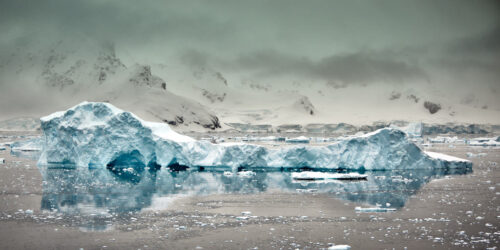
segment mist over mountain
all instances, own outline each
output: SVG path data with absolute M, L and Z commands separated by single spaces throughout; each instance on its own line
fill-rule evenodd
M 262 124 L 352 123 L 363 124 L 379 121 L 401 120 L 433 122 L 500 123 L 500 14 L 500 6 L 497 1 L 314 1 L 150 1 L 139 3 L 135 1 L 70 1 L 49 0 L 45 1 L 0 1 L 0 120 L 26 116 L 39 117 L 56 110 L 65 109 L 84 100 L 110 102 L 124 109 L 129 109 L 146 119 L 167 122 L 176 126 L 191 126 L 214 129 L 232 122 Z

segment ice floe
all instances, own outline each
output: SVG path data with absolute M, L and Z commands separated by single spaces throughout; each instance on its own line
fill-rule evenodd
M 337 180 L 358 180 L 367 179 L 367 175 L 363 174 L 355 173 L 333 173 L 317 172 L 307 171 L 305 172 L 296 172 L 292 173 L 292 178 L 295 180 L 326 180 L 330 179 Z

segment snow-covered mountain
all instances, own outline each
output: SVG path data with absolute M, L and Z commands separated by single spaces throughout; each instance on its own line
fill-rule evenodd
M 357 126 L 370 125 L 375 122 L 390 122 L 396 120 L 434 124 L 454 123 L 487 124 L 500 124 L 500 105 L 494 97 L 495 92 L 491 90 L 490 98 L 482 99 L 446 84 L 438 85 L 428 81 L 405 83 L 349 84 L 337 81 L 327 81 L 299 76 L 269 76 L 229 66 L 222 62 L 218 64 L 198 64 L 187 61 L 183 58 L 168 58 L 152 61 L 136 58 L 130 51 L 107 44 L 100 44 L 87 41 L 63 41 L 45 46 L 21 45 L 8 56 L 0 59 L 0 84 L 4 84 L 0 99 L 0 121 L 22 116 L 39 117 L 56 110 L 64 109 L 83 101 L 105 101 L 135 113 L 148 120 L 166 122 L 178 130 L 223 129 L 232 128 L 228 124 L 280 125 L 337 124 L 345 123 Z
M 172 93 L 164 80 L 153 73 L 149 65 L 137 64 L 125 65 L 116 54 L 113 46 L 100 46 L 94 45 L 77 49 L 67 49 L 66 44 L 61 42 L 49 49 L 36 51 L 20 49 L 14 52 L 9 58 L 5 58 L 0 65 L 1 81 L 9 83 L 13 81 L 11 93 L 2 93 L 2 99 L 0 116 L 11 117 L 22 115 L 28 115 L 37 117 L 85 100 L 109 102 L 126 109 L 132 110 L 150 120 L 161 121 L 180 128 L 187 127 L 191 129 L 213 129 L 220 128 L 219 118 L 210 109 L 194 100 Z M 8 127 L 15 119 L 1 123 Z M 22 110 L 16 109 L 23 106 Z M 27 124 L 17 127 L 21 128 Z

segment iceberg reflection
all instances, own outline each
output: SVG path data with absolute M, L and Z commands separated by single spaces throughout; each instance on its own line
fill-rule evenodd
M 404 206 L 409 197 L 417 192 L 420 188 L 431 180 L 449 175 L 464 174 L 471 173 L 471 169 L 400 171 L 383 171 L 365 172 L 368 176 L 367 180 L 361 181 L 341 181 L 337 180 L 303 181 L 294 180 L 291 176 L 292 172 L 241 172 L 233 173 L 218 171 L 174 171 L 167 169 L 145 169 L 123 168 L 119 170 L 97 168 L 93 169 L 74 168 L 70 166 L 60 165 L 56 167 L 50 166 L 39 167 L 43 177 L 43 186 L 42 209 L 72 214 L 115 214 L 140 211 L 145 208 L 151 208 L 153 201 L 153 197 L 168 197 L 178 195 L 204 195 L 230 193 L 238 193 L 243 194 L 273 191 L 288 192 L 312 192 L 323 193 L 349 201 L 400 208 Z

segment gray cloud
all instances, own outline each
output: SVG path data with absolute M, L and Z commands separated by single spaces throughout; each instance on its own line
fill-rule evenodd
M 305 57 L 298 57 L 279 53 L 275 51 L 266 50 L 240 56 L 233 62 L 226 63 L 229 65 L 235 65 L 240 69 L 245 69 L 255 71 L 258 76 L 295 75 L 315 79 L 321 79 L 329 81 L 339 81 L 345 83 L 360 83 L 364 84 L 372 82 L 399 82 L 407 80 L 420 79 L 426 79 L 424 71 L 417 66 L 404 61 L 403 58 L 394 57 L 392 53 L 387 54 L 364 51 L 328 56 L 316 61 L 310 59 Z
M 395 0 L 376 0 L 304 1 L 300 0 L 246 1 L 196 1 L 72 0 L 0 0 L 0 65 L 14 61 L 17 51 L 49 51 L 61 40 L 66 50 L 84 47 L 89 43 L 104 44 L 111 43 L 115 45 L 118 57 L 125 63 L 180 65 L 190 68 L 197 67 L 211 67 L 224 74 L 263 77 L 277 77 L 296 78 L 366 84 L 381 82 L 419 84 L 424 81 L 439 85 L 443 79 L 458 86 L 470 86 L 463 91 L 481 91 L 476 85 L 486 85 L 499 88 L 499 50 L 500 5 L 498 1 L 442 0 L 403 1 Z M 2 93 L 13 92 L 16 76 L 10 71 L 0 76 L 0 99 Z M 28 65 L 20 60 L 23 66 Z

